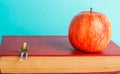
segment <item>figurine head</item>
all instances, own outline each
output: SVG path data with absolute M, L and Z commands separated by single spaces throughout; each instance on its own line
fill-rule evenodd
M 23 46 L 27 46 L 27 43 L 25 42 L 24 41 Z

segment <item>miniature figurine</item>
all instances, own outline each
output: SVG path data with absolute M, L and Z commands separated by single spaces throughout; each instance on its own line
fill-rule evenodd
M 25 60 L 27 60 L 28 54 L 28 49 L 27 44 L 28 43 L 24 42 L 21 48 L 20 61 L 22 61 L 24 54 L 25 56 Z

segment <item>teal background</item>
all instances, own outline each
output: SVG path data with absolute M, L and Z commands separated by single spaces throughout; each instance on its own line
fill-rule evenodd
M 120 4 L 120 0 L 0 0 L 0 39 L 1 39 L 3 35 L 29 35 L 67 35 L 68 33 L 68 29 L 70 22 L 75 15 L 82 11 L 90 10 L 88 9 L 93 6 L 93 10 L 96 11 L 101 12 L 107 15 L 111 21 L 112 25 L 112 40 L 119 45 L 120 45 L 120 7 L 119 9 Z

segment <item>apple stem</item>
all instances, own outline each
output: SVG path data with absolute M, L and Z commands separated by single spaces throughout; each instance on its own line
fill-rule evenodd
M 92 8 L 90 8 L 90 13 L 92 13 Z

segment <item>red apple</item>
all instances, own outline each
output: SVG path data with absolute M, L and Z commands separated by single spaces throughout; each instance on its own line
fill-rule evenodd
M 95 52 L 102 51 L 105 47 L 106 49 L 106 47 L 110 41 L 112 32 L 112 29 L 111 24 L 109 20 L 106 15 L 103 14 L 98 12 L 93 12 L 92 9 L 92 7 L 90 11 L 85 11 L 80 13 L 74 17 L 70 24 L 69 30 L 68 34 L 69 40 L 71 44 L 75 49 L 80 50 L 87 52 Z

